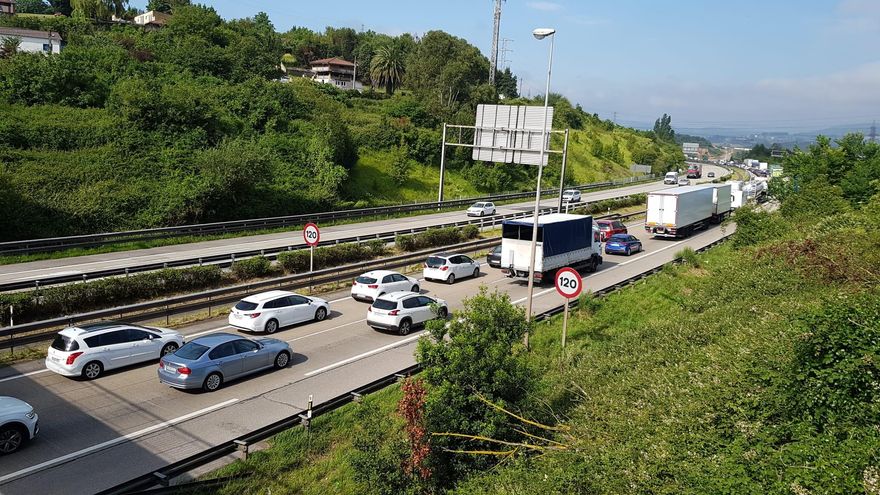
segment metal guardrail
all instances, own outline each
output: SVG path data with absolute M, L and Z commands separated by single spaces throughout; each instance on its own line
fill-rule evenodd
M 189 488 L 188 484 L 170 486 L 171 479 L 239 451 L 247 458 L 249 446 L 269 438 L 283 431 L 302 424 L 306 426 L 316 417 L 358 400 L 364 395 L 381 389 L 398 381 L 421 371 L 421 366 L 416 364 L 398 372 L 387 375 L 364 386 L 331 399 L 313 408 L 311 414 L 300 413 L 281 420 L 227 442 L 220 444 L 181 460 L 98 493 L 97 495 L 106 495 L 166 493 L 176 493 Z M 669 262 L 645 271 L 609 287 L 593 293 L 593 297 L 602 297 L 634 283 L 660 271 L 667 265 L 680 262 L 682 258 L 677 258 Z M 544 321 L 564 311 L 564 305 L 560 305 L 535 316 L 535 321 Z M 697 250 L 701 252 L 727 240 L 731 234 L 727 235 Z M 143 491 L 160 484 L 166 488 L 154 491 Z M 577 307 L 579 299 L 568 302 L 570 308 Z M 210 479 L 196 483 L 210 483 Z
M 14 241 L 0 242 L 0 255 L 15 255 L 51 251 L 76 247 L 93 247 L 111 243 L 138 241 L 178 237 L 228 233 L 303 225 L 308 222 L 322 222 L 379 216 L 400 213 L 465 206 L 477 201 L 503 201 L 535 197 L 533 192 L 522 192 L 453 200 L 324 212 L 198 224 L 127 231 Z M 654 180 L 654 174 L 644 176 L 589 184 L 571 187 L 583 191 L 605 187 L 639 183 Z M 542 192 L 542 196 L 559 193 L 559 189 L 547 189 Z
M 20 346 L 42 342 L 55 336 L 56 331 L 64 327 L 110 318 L 125 319 L 131 322 L 147 322 L 165 318 L 167 322 L 173 316 L 206 309 L 210 312 L 212 307 L 232 303 L 255 292 L 270 289 L 293 289 L 317 286 L 349 280 L 369 269 L 386 268 L 396 268 L 423 261 L 426 257 L 441 250 L 462 251 L 476 251 L 493 247 L 500 243 L 501 237 L 471 241 L 450 246 L 439 247 L 377 260 L 368 260 L 363 262 L 275 278 L 178 296 L 72 315 L 68 315 L 0 328 L 0 349 L 13 349 Z M 616 214 L 593 217 L 627 219 L 644 214 L 644 211 L 621 215 Z

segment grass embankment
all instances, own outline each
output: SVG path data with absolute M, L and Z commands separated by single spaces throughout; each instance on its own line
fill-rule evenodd
M 567 449 L 535 457 L 518 457 L 458 485 L 456 493 L 878 493 L 880 474 L 877 343 L 880 312 L 876 290 L 880 260 L 877 222 L 846 221 L 799 228 L 776 215 L 744 218 L 740 223 L 750 220 L 750 228 L 740 227 L 735 240 L 661 272 L 641 283 L 600 300 L 585 299 L 571 320 L 565 358 L 560 347 L 561 320 L 555 319 L 535 329 L 530 360 L 543 378 L 534 400 L 546 405 L 546 416 L 535 420 L 566 423 L 572 430 L 557 438 Z M 351 405 L 316 422 L 310 436 L 298 429 L 275 438 L 271 448 L 244 462 L 237 462 L 210 476 L 253 471 L 251 478 L 231 483 L 218 493 L 317 493 L 329 489 L 336 493 L 360 493 L 347 458 L 351 438 L 357 434 L 358 405 Z M 395 387 L 374 398 L 386 414 L 392 411 L 399 392 Z M 834 240 L 844 234 L 853 242 L 841 247 Z

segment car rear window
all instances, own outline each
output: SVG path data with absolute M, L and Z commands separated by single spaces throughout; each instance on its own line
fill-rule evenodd
M 235 305 L 235 309 L 242 311 L 251 311 L 257 308 L 259 304 L 255 303 L 241 300 Z
M 174 353 L 174 355 L 183 359 L 194 360 L 199 359 L 209 348 L 206 346 L 193 342 L 189 342 L 184 345 Z
M 375 278 L 364 276 L 360 276 L 356 278 L 356 282 L 363 284 L 373 284 L 377 282 L 377 279 Z
M 473 204 L 472 207 L 477 208 L 481 208 L 485 206 L 485 203 L 478 202 L 478 203 Z
M 68 337 L 58 333 L 52 343 L 51 347 L 57 350 L 66 352 L 75 351 L 79 349 L 79 345 L 76 340 Z
M 375 308 L 383 310 L 392 310 L 397 308 L 397 302 L 391 301 L 384 299 L 380 299 L 375 300 L 372 306 Z
M 426 263 L 428 267 L 432 268 L 443 267 L 446 263 L 446 259 L 440 257 L 432 256 L 427 259 Z

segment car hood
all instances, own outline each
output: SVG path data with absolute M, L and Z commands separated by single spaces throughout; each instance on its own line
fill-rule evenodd
M 25 414 L 30 412 L 34 409 L 31 405 L 19 399 L 6 396 L 0 396 L 0 414 Z
M 154 331 L 161 333 L 164 336 L 177 336 L 182 335 L 178 331 L 162 327 L 145 327 L 147 328 Z
M 320 304 L 328 304 L 330 303 L 326 300 L 321 298 L 313 297 L 309 297 L 309 298 L 313 303 Z

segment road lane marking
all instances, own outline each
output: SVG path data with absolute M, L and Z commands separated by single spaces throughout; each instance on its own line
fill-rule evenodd
M 188 420 L 222 408 L 230 405 L 239 401 L 236 397 L 215 405 L 163 422 L 154 425 L 71 453 L 58 457 L 0 477 L 1 484 L 47 469 L 104 449 L 129 441 L 156 431 Z
M 306 373 L 303 375 L 306 377 L 310 377 L 320 373 L 334 369 L 350 363 L 391 349 L 405 345 L 422 337 L 422 332 L 419 333 L 410 337 L 390 344 L 346 359 Z
M 22 378 L 50 371 L 45 368 L 42 369 L 26 373 L 8 377 L 0 379 L 0 383 L 13 380 Z
M 291 342 L 296 341 L 314 336 L 338 329 L 343 327 L 348 326 L 366 321 L 365 317 L 364 319 L 358 320 L 327 329 L 309 334 L 291 339 L 285 342 Z
M 218 327 L 200 332 L 184 335 L 185 338 L 190 338 L 208 334 L 211 333 L 221 330 L 229 328 L 234 328 L 230 325 L 223 325 L 225 326 Z

